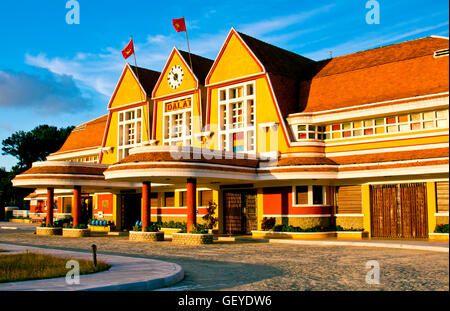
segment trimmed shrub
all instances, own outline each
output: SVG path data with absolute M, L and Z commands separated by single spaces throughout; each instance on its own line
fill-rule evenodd
M 438 226 L 437 224 L 434 232 L 437 233 L 449 233 L 449 224 L 438 224 Z

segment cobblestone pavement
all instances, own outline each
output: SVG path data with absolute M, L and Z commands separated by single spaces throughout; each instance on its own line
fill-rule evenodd
M 92 244 L 96 243 L 99 253 L 119 254 L 165 260 L 181 265 L 185 272 L 185 280 L 166 290 L 283 290 L 291 291 L 328 290 L 449 290 L 449 254 L 423 251 L 343 246 L 335 247 L 287 245 L 252 242 L 216 242 L 212 245 L 194 246 L 173 245 L 170 241 L 158 242 L 132 242 L 126 237 L 103 237 L 73 238 L 36 236 L 31 231 L 11 230 L 0 230 L 0 242 L 89 251 Z M 380 284 L 367 285 L 365 280 L 368 270 L 365 263 L 369 260 L 377 260 L 380 267 Z

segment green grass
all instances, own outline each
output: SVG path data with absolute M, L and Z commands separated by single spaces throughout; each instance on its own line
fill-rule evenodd
M 0 283 L 19 281 L 63 277 L 70 270 L 65 267 L 67 261 L 74 258 L 67 258 L 35 253 L 30 253 L 26 253 L 6 255 L 0 255 Z M 93 262 L 85 259 L 76 259 L 80 265 L 80 274 L 89 274 L 108 270 L 111 266 L 98 260 L 95 268 Z

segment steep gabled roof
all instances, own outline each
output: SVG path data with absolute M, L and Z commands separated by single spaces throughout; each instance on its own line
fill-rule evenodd
M 201 85 L 204 85 L 206 77 L 214 62 L 213 60 L 194 54 L 191 53 L 191 56 L 193 71 L 198 80 Z M 191 70 L 192 70 L 190 63 L 189 53 L 185 51 L 179 50 L 178 50 Z
M 449 48 L 449 39 L 432 37 L 428 37 L 355 53 L 321 61 L 316 64 L 314 77 L 310 80 L 301 82 L 299 89 L 300 94 L 298 112 L 315 112 L 349 107 L 384 101 L 427 95 L 449 91 L 449 56 L 434 58 L 434 51 Z
M 103 136 L 105 129 L 107 119 L 107 115 L 105 115 L 100 117 L 86 123 L 80 125 L 73 129 L 61 148 L 56 152 L 51 155 L 56 155 L 61 153 L 65 153 L 78 150 L 92 148 L 97 148 L 101 147 Z
M 144 89 L 147 94 L 147 96 L 151 96 L 153 89 L 155 86 L 161 73 L 162 72 L 159 72 L 144 68 L 131 65 L 130 66 L 130 67 L 138 78 L 140 83 Z
M 291 78 L 298 81 L 299 80 L 310 79 L 315 61 L 297 54 L 262 41 L 245 34 L 238 32 L 239 35 L 263 65 L 266 71 L 266 72 Z

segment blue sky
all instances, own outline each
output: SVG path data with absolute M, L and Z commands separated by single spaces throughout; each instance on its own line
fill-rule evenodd
M 216 57 L 231 27 L 262 40 L 316 60 L 347 54 L 376 47 L 433 35 L 449 36 L 449 5 L 447 0 L 378 0 L 380 7 L 380 24 L 366 24 L 366 0 L 331 1 L 274 0 L 268 1 L 198 1 L 78 0 L 80 7 L 80 24 L 66 24 L 66 0 L 28 0 L 23 1 L 3 1 L 0 13 L 0 111 L 0 141 L 19 130 L 29 130 L 40 124 L 62 126 L 75 125 L 88 121 L 106 113 L 106 106 L 125 64 L 120 52 L 133 34 L 138 65 L 160 71 L 174 46 L 186 50 L 185 33 L 176 33 L 171 23 L 171 19 L 185 16 L 192 52 L 212 59 Z M 17 162 L 14 158 L 0 155 L 0 166 L 8 169 Z

